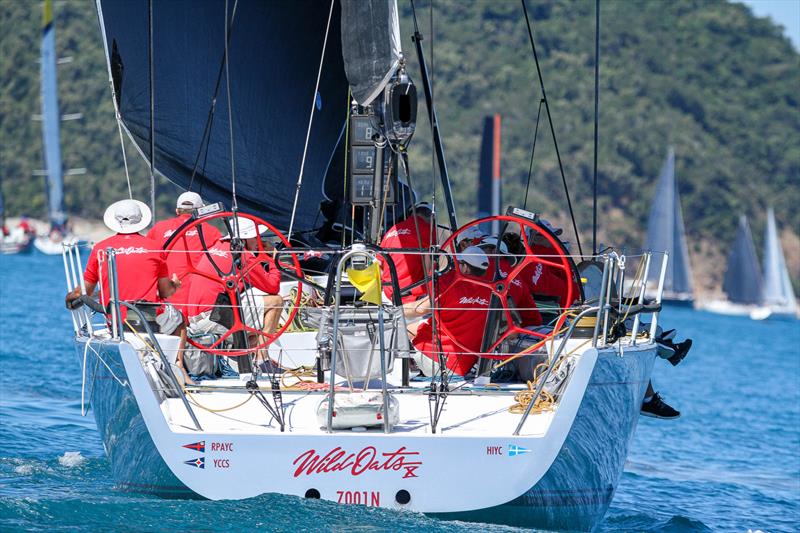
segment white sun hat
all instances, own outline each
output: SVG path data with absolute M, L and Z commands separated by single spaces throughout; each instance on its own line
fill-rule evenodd
M 194 209 L 205 206 L 201 197 L 197 192 L 188 191 L 181 194 L 178 198 L 176 204 L 176 209 Z
M 475 240 L 484 237 L 484 234 L 477 225 L 473 225 L 463 230 L 457 235 L 456 240 L 456 244 L 460 244 L 462 242 L 466 239 L 470 239 Z
M 509 252 L 507 244 L 504 242 L 500 242 L 496 237 L 492 236 L 487 236 L 482 238 L 478 246 L 492 246 L 498 249 L 498 241 L 499 243 L 499 249 L 500 253 L 504 254 L 508 254 Z
M 236 233 L 236 226 L 238 226 L 238 235 L 240 239 L 247 239 L 254 238 L 268 231 L 267 225 L 259 224 L 258 227 L 258 231 L 256 231 L 256 225 L 254 221 L 248 218 L 242 217 L 241 216 L 236 218 L 236 225 L 231 221 L 231 229 Z M 232 235 L 226 235 L 223 239 L 230 239 Z
M 113 203 L 106 209 L 103 219 L 106 226 L 113 231 L 120 234 L 130 234 L 137 233 L 148 226 L 152 219 L 152 214 L 148 206 L 139 200 L 127 199 Z
M 484 270 L 488 268 L 489 262 L 487 255 L 482 249 L 476 246 L 471 246 L 466 248 L 463 252 L 456 254 L 457 262 L 464 262 L 476 268 L 482 269 Z

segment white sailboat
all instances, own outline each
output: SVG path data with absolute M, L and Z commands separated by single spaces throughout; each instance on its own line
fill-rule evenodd
M 662 168 L 650 211 L 645 249 L 657 252 L 665 252 L 669 254 L 669 262 L 665 279 L 663 300 L 665 304 L 691 307 L 694 305 L 693 282 L 679 193 L 675 176 L 675 158 L 674 149 L 670 146 L 666 159 Z M 659 280 L 659 273 L 651 271 L 649 281 L 653 292 Z
M 619 483 L 657 350 L 654 340 L 660 306 L 644 305 L 644 282 L 633 288 L 640 302 L 628 308 L 614 284 L 626 262 L 614 252 L 601 256 L 597 276 L 579 273 L 563 243 L 532 213 L 519 209 L 458 227 L 419 32 L 413 34 L 444 192 L 452 234 L 440 247 L 450 267 L 458 238 L 481 224 L 496 224 L 519 239 L 525 249 L 502 279 L 474 279 L 458 270 L 452 274 L 473 287 L 457 304 L 479 306 L 486 314 L 479 350 L 458 347 L 441 354 L 440 364 L 464 356 L 507 360 L 510 342 L 534 338 L 526 353 L 541 358 L 533 390 L 524 382 L 490 384 L 481 379 L 456 380 L 448 370 L 433 371 L 432 378 L 412 377 L 397 275 L 392 274 L 392 303 L 355 301 L 341 290 L 354 271 L 367 271 L 381 257 L 391 266 L 391 256 L 360 237 L 378 243 L 388 197 L 396 191 L 380 169 L 384 145 L 391 144 L 394 170 L 414 129 L 417 94 L 405 71 L 396 6 L 394 0 L 344 0 L 332 2 L 164 2 L 96 0 L 114 101 L 121 125 L 155 169 L 182 187 L 191 186 L 217 205 L 201 209 L 171 237 L 174 243 L 209 219 L 227 223 L 241 215 L 266 228 L 279 240 L 285 319 L 266 344 L 276 367 L 260 373 L 251 361 L 257 349 L 229 333 L 241 325 L 240 318 L 217 340 L 191 339 L 205 351 L 238 358 L 239 379 L 214 378 L 187 386 L 173 370 L 179 338 L 128 328 L 120 309 L 137 314 L 135 305 L 119 300 L 115 274 L 109 276 L 110 315 L 93 318 L 86 305 L 72 310 L 75 349 L 84 370 L 85 388 L 119 488 L 169 497 L 239 499 L 270 493 L 434 514 L 441 517 L 557 529 L 592 529 L 603 517 Z M 563 279 L 552 329 L 544 333 L 523 328 L 509 291 L 535 261 Z M 83 285 L 80 247 L 64 250 L 68 287 Z M 246 273 L 233 269 L 217 280 L 236 310 L 243 306 L 235 289 Z M 463 319 L 464 311 L 451 323 L 435 302 L 431 318 L 436 341 Z M 623 316 L 636 318 L 626 336 L 612 337 L 611 305 Z M 288 331 L 296 316 L 321 315 L 304 323 L 311 331 Z M 305 258 L 326 258 L 323 276 L 313 275 Z M 116 273 L 116 254 L 111 249 L 106 256 L 108 272 Z M 341 168 L 349 168 L 350 191 L 343 185 Z M 653 259 L 651 268 L 663 273 L 667 264 Z M 349 230 L 328 239 L 336 224 Z M 432 291 L 436 292 L 439 274 L 430 272 Z M 645 332 L 639 318 L 646 313 L 651 324 Z M 536 255 L 533 241 L 552 252 Z M 593 295 L 580 281 L 592 277 Z M 350 167 L 334 164 L 347 153 Z M 396 253 L 430 254 L 427 248 Z M 230 201 L 234 211 L 223 211 L 220 203 Z
M 761 307 L 752 311 L 750 315 L 754 320 L 775 319 L 798 319 L 798 307 L 779 237 L 773 209 L 769 207 L 767 214 L 767 222 L 765 230 L 763 266 L 764 278 Z
M 720 314 L 736 316 L 749 316 L 754 311 L 760 308 L 762 300 L 763 281 L 749 225 L 745 215 L 741 215 L 734 243 L 728 256 L 727 266 L 722 287 L 728 298 L 724 300 L 714 300 L 705 302 L 701 305 L 704 310 Z

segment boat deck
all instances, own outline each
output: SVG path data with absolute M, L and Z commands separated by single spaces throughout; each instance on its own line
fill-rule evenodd
M 436 433 L 452 436 L 509 436 L 516 427 L 522 415 L 509 412 L 509 408 L 516 403 L 513 395 L 528 388 L 523 384 L 482 387 L 462 382 L 453 384 L 454 391 L 447 395 Z M 264 434 L 281 432 L 279 424 L 258 400 L 245 390 L 243 382 L 233 378 L 203 382 L 202 387 L 188 387 L 187 397 L 204 432 Z M 412 382 L 410 388 L 392 387 L 390 392 L 399 402 L 400 422 L 392 428 L 392 433 L 410 436 L 431 434 L 430 413 L 434 403 L 429 399 L 429 384 L 425 382 Z M 322 401 L 327 401 L 327 391 L 290 390 L 281 390 L 286 420 L 285 431 L 294 434 L 326 434 L 325 427 L 318 422 L 317 409 Z M 195 432 L 194 425 L 182 401 L 177 397 L 162 402 L 162 411 L 175 432 Z M 553 410 L 531 414 L 525 426 L 524 434 L 530 436 L 544 435 L 553 417 Z M 383 434 L 383 426 L 352 430 L 333 430 L 337 433 L 368 433 Z M 259 381 L 259 385 L 267 400 L 273 401 L 269 381 Z M 346 382 L 337 384 L 337 395 L 347 395 Z M 370 392 L 380 392 L 371 387 Z

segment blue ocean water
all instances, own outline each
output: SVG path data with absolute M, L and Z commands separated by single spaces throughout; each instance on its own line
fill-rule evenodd
M 265 530 L 284 531 L 513 531 L 517 528 L 443 521 L 419 515 L 272 495 L 236 502 L 166 500 L 117 492 L 92 416 L 81 417 L 79 364 L 70 344 L 71 321 L 63 306 L 65 287 L 61 257 L 31 256 L 0 256 L 0 531 L 44 530 L 51 531 L 239 531 Z M 678 368 L 657 360 L 653 379 L 657 389 L 684 414 L 673 422 L 641 418 L 626 469 L 601 531 L 800 531 L 800 323 L 762 323 L 682 309 L 670 309 L 662 315 L 664 325 L 694 339 L 694 349 Z

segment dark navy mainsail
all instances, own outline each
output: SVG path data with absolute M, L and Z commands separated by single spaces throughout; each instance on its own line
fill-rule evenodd
M 728 256 L 728 261 L 723 283 L 723 290 L 727 295 L 729 300 L 734 303 L 745 304 L 760 304 L 762 300 L 762 277 L 749 225 L 746 216 L 741 215 L 734 244 Z
M 226 3 L 219 0 L 173 0 L 169 1 L 127 0 L 96 0 L 115 97 L 122 123 L 144 156 L 150 160 L 150 66 L 148 55 L 152 47 L 155 164 L 156 170 L 181 187 L 197 191 L 208 201 L 221 201 L 232 206 L 231 127 L 238 207 L 262 217 L 284 230 L 288 228 L 304 152 L 309 114 L 313 115 L 294 227 L 295 231 L 311 230 L 325 222 L 319 206 L 324 199 L 325 177 L 341 137 L 348 110 L 348 84 L 342 59 L 339 5 L 310 0 L 275 1 L 241 0 Z M 228 81 L 224 66 L 226 19 L 230 23 Z M 148 43 L 149 7 L 153 10 L 152 46 Z M 231 93 L 229 122 L 227 83 Z M 314 89 L 322 62 L 319 89 Z
M 659 178 L 649 217 L 647 238 L 645 249 L 657 252 L 669 252 L 669 259 L 664 284 L 665 295 L 691 295 L 693 291 L 693 283 L 679 193 L 675 176 L 675 163 L 674 150 L 670 147 Z M 649 281 L 657 283 L 660 275 L 659 261 L 655 261 L 649 272 Z

